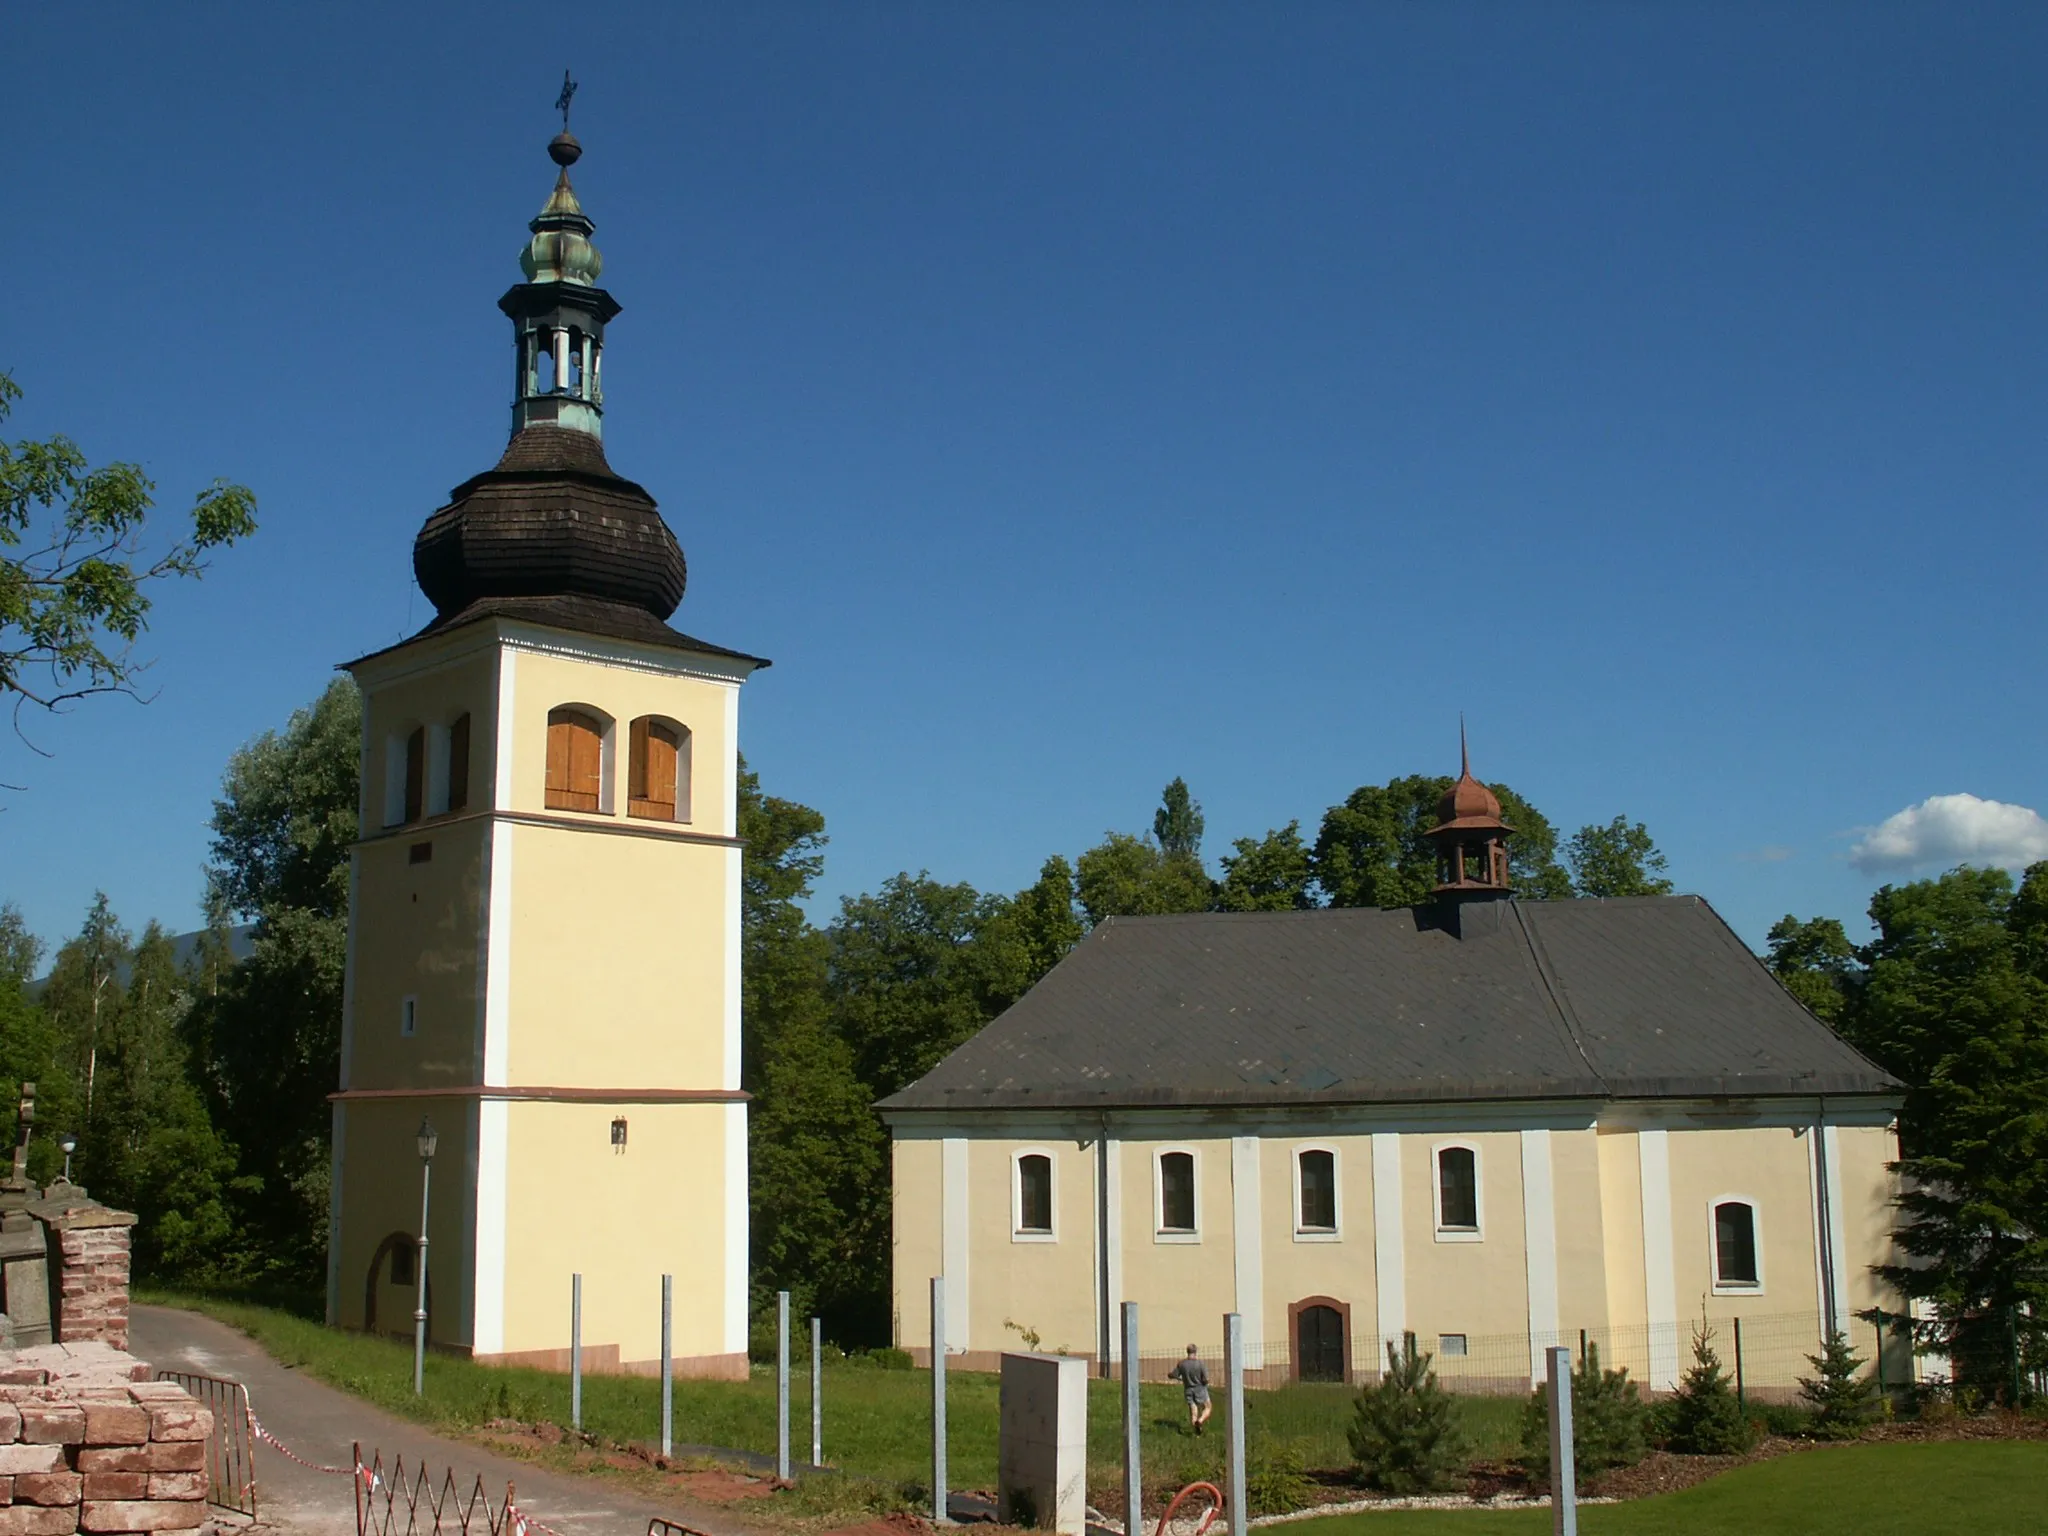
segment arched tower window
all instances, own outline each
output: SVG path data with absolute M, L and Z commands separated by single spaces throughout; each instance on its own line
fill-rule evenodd
M 402 822 L 409 823 L 419 820 L 424 813 L 426 780 L 426 733 L 424 727 L 417 727 L 408 735 L 405 741 Z
M 682 821 L 690 820 L 689 791 L 690 733 L 674 722 L 648 716 L 633 720 L 629 734 L 629 815 L 637 818 Z
M 591 715 L 575 708 L 561 707 L 551 711 L 548 718 L 545 805 L 551 809 L 593 812 L 602 809 L 604 724 Z

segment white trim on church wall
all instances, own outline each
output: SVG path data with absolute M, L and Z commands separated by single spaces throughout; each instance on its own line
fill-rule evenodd
M 725 850 L 725 892 L 724 896 L 725 956 L 722 1088 L 736 1091 L 741 1085 L 743 998 L 742 976 L 743 958 L 743 850 L 737 846 Z
M 949 1353 L 968 1349 L 970 1289 L 969 1262 L 969 1141 L 961 1137 L 946 1137 L 942 1142 L 941 1171 L 941 1239 L 942 1273 L 946 1288 L 946 1346 Z
M 1643 1254 L 1650 1365 L 1649 1384 L 1652 1390 L 1673 1390 L 1677 1383 L 1679 1346 L 1668 1132 L 1660 1128 L 1647 1128 L 1637 1132 L 1642 1211 Z
M 495 811 L 504 811 L 513 808 L 515 746 L 518 724 L 515 712 L 515 658 L 503 648 L 497 648 L 493 659 L 496 693 L 492 767 L 493 792 L 489 808 Z
M 1233 1265 L 1237 1309 L 1244 1321 L 1244 1343 L 1251 1349 L 1262 1349 L 1265 1336 L 1262 1247 L 1263 1228 L 1260 1182 L 1260 1137 L 1235 1135 L 1231 1140 Z
M 1399 1341 L 1406 1328 L 1404 1225 L 1401 1156 L 1402 1136 L 1397 1132 L 1376 1132 L 1371 1135 L 1377 1331 L 1380 1338 Z
M 510 1014 L 509 1004 L 510 952 L 513 935 L 513 826 L 502 821 L 492 823 L 485 855 L 488 893 L 485 916 L 482 1014 L 479 1047 L 482 1083 L 506 1087 L 509 1067 Z
M 744 1353 L 748 1346 L 748 1321 L 750 1221 L 747 1182 L 748 1175 L 747 1104 L 731 1103 L 722 1106 L 724 1116 L 726 1179 L 724 1236 L 724 1347 L 727 1353 Z
M 1098 1161 L 1105 1187 L 1099 1192 L 1107 1210 L 1101 1226 L 1106 1228 L 1106 1250 L 1098 1257 L 1107 1279 L 1098 1287 L 1097 1309 L 1106 1301 L 1111 1311 L 1108 1321 L 1109 1357 L 1114 1362 L 1122 1359 L 1122 1332 L 1119 1304 L 1124 1298 L 1122 1145 L 1118 1139 L 1107 1135 L 1104 1131 L 1105 1149 Z M 1102 1319 L 1098 1318 L 1098 1334 L 1102 1332 Z M 1098 1244 L 1102 1242 L 1102 1233 L 1098 1231 Z
M 1548 1374 L 1544 1348 L 1557 1341 L 1560 1323 L 1555 1186 L 1550 1133 L 1547 1129 L 1525 1129 L 1520 1133 L 1525 1257 L 1530 1339 L 1532 1384 L 1540 1383 Z
M 476 1354 L 494 1354 L 504 1349 L 510 1102 L 486 1099 L 478 1103 L 473 1325 L 472 1344 Z
M 1826 1272 L 1832 1280 L 1833 1312 L 1838 1329 L 1848 1332 L 1850 1317 L 1845 1260 L 1847 1249 L 1841 1173 L 1842 1155 L 1837 1126 L 1826 1122 L 1822 1132 L 1822 1147 L 1825 1153 L 1828 1224 L 1828 1236 L 1831 1252 Z

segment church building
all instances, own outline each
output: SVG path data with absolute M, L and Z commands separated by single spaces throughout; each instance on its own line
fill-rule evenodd
M 651 1369 L 659 1353 L 661 1275 L 672 1273 L 678 1373 L 744 1377 L 747 1289 L 746 1095 L 740 1089 L 741 844 L 736 834 L 740 688 L 764 660 L 683 634 L 667 623 L 685 593 L 685 556 L 647 491 L 610 468 L 603 441 L 606 329 L 621 307 L 598 283 L 602 262 L 568 174 L 582 150 L 565 129 L 548 147 L 560 173 L 520 257 L 524 278 L 498 301 L 512 328 L 512 436 L 496 466 L 462 483 L 417 534 L 412 569 L 436 616 L 410 640 L 347 664 L 363 693 L 361 836 L 353 852 L 340 1086 L 334 1097 L 328 1320 L 375 1331 L 412 1333 L 426 1122 L 433 1128 L 427 1308 L 432 1342 L 486 1360 L 567 1364 L 572 1274 L 581 1273 L 585 1369 Z
M 1160 1369 L 1191 1340 L 1215 1350 L 1224 1312 L 1240 1313 L 1253 1381 L 1366 1379 L 1384 1363 L 1386 1343 L 1413 1332 L 1448 1380 L 1476 1389 L 1523 1390 L 1544 1371 L 1543 1348 L 1588 1339 L 1655 1391 L 1673 1387 L 1704 1314 L 1727 1362 L 1736 1319 L 1751 1330 L 1750 1388 L 1787 1392 L 1828 1329 L 1847 1329 L 1867 1359 L 1875 1339 L 1856 1314 L 1884 1300 L 1870 1266 L 1892 1257 L 1894 1121 L 1903 1090 L 1788 995 L 1699 897 L 1534 901 L 1512 895 L 1500 803 L 1467 768 L 1443 798 L 1435 828 L 1441 881 L 1430 902 L 1411 908 L 1113 918 L 1101 923 L 1029 993 L 919 1080 L 879 1105 L 893 1133 L 895 1326 L 899 1345 L 930 1358 L 930 1279 L 944 1278 L 946 1350 L 974 1369 L 1034 1333 L 1040 1346 L 1111 1362 L 1121 1353 L 1118 1303 L 1138 1303 L 1145 1370 Z M 1891 1380 L 1912 1369 L 1901 1340 L 1885 1346 Z

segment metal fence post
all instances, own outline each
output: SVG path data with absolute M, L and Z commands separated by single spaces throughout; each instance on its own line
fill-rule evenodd
M 777 1363 L 777 1478 L 784 1482 L 790 1481 L 790 1350 L 789 1315 L 790 1293 L 784 1290 L 777 1293 L 778 1344 Z
M 1225 1315 L 1225 1363 L 1228 1397 L 1228 1516 L 1230 1536 L 1247 1536 L 1244 1406 L 1244 1351 L 1241 1314 L 1232 1312 Z
M 571 1362 L 571 1410 L 572 1428 L 578 1431 L 582 1429 L 582 1363 L 581 1340 L 582 1276 L 579 1272 L 572 1275 Z
M 1746 1412 L 1745 1378 L 1742 1333 L 1742 1320 L 1738 1315 L 1733 1321 L 1733 1346 L 1735 1386 L 1739 1412 Z
M 933 1521 L 938 1524 L 948 1524 L 947 1467 L 945 1282 L 943 1277 L 934 1277 L 931 1282 L 932 1457 L 933 1475 Z
M 811 1373 L 811 1466 L 823 1466 L 822 1444 L 822 1319 L 814 1315 L 810 1320 Z
M 672 1300 L 672 1274 L 663 1274 L 661 1281 L 661 1402 L 660 1453 L 665 1460 L 672 1455 L 673 1405 Z
M 1564 1346 L 1548 1349 L 1547 1387 L 1550 1430 L 1553 1536 L 1578 1536 L 1577 1517 L 1571 1369 L 1571 1351 Z
M 1126 1536 L 1142 1536 L 1142 1483 L 1139 1372 L 1139 1312 L 1137 1303 L 1126 1301 L 1121 1304 L 1122 1324 L 1122 1391 L 1124 1446 L 1124 1519 Z

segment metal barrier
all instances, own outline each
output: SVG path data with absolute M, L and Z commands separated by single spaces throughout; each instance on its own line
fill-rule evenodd
M 695 1528 L 659 1517 L 652 1517 L 649 1522 L 646 1536 L 708 1536 L 708 1534 Z
M 209 1502 L 216 1506 L 253 1517 L 258 1513 L 252 1418 L 247 1390 L 240 1382 L 180 1370 L 159 1368 L 154 1379 L 177 1384 L 211 1411 L 213 1424 L 208 1447 Z
M 401 1455 L 387 1471 L 380 1451 L 366 1464 L 359 1444 L 355 1449 L 356 1530 L 359 1536 L 488 1536 L 515 1536 L 530 1525 L 546 1530 L 516 1510 L 513 1485 L 508 1483 L 503 1502 L 494 1502 L 478 1475 L 464 1494 L 450 1468 L 437 1479 L 424 1464 L 415 1464 L 409 1472 Z

